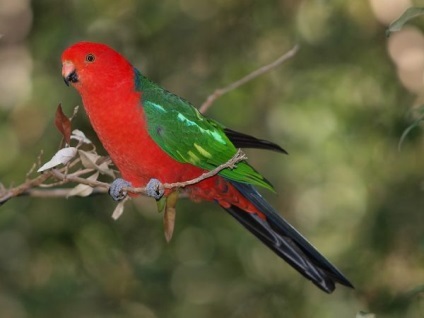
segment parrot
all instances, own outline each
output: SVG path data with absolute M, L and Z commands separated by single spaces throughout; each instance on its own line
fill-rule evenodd
M 93 128 L 102 144 L 120 173 L 125 185 L 136 187 L 144 186 L 154 179 L 164 183 L 182 182 L 193 179 L 226 163 L 236 154 L 239 148 L 253 148 L 269 150 L 285 153 L 285 150 L 275 143 L 227 128 L 216 121 L 201 114 L 194 106 L 184 99 L 168 91 L 146 77 L 122 55 L 106 44 L 82 41 L 74 44 L 64 50 L 61 57 L 63 78 L 66 84 L 74 87 L 80 95 L 86 113 Z M 319 252 L 264 199 L 256 188 L 262 188 L 274 191 L 273 186 L 245 160 L 236 163 L 235 167 L 222 169 L 218 174 L 181 189 L 193 201 L 214 201 L 261 241 L 302 275 L 326 293 L 332 293 L 335 289 L 336 283 L 353 288 L 349 280 Z M 169 188 L 163 192 L 163 198 L 171 196 L 173 191 Z

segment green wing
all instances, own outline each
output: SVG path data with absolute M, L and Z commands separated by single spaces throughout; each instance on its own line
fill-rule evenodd
M 188 163 L 206 170 L 211 170 L 228 161 L 236 154 L 237 150 L 225 133 L 222 126 L 216 122 L 203 116 L 191 104 L 148 80 L 137 72 L 137 89 L 142 92 L 142 106 L 146 117 L 148 132 L 153 139 L 166 153 L 179 162 Z M 272 185 L 246 162 L 238 162 L 235 169 L 224 169 L 218 174 L 230 180 L 262 186 L 273 191 Z

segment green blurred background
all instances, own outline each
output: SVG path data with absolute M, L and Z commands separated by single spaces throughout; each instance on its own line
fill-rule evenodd
M 402 133 L 416 118 L 423 97 L 424 43 L 424 18 L 413 20 L 407 28 L 387 39 L 384 34 L 387 25 L 413 3 L 407 0 L 322 1 L 184 0 L 105 1 L 1 0 L 0 12 L 0 182 L 7 186 L 21 183 L 42 148 L 45 162 L 57 149 L 60 137 L 52 124 L 56 107 L 60 102 L 68 115 L 80 101 L 78 93 L 62 84 L 60 57 L 62 50 L 76 41 L 89 40 L 107 43 L 128 57 L 143 73 L 198 106 L 212 92 L 278 57 L 298 42 L 302 47 L 296 57 L 268 74 L 219 99 L 207 114 L 229 127 L 278 142 L 289 151 L 290 156 L 258 151 L 248 151 L 250 160 L 276 187 L 279 195 L 264 194 L 316 247 L 342 270 L 355 286 L 355 290 L 339 287 L 332 296 L 321 292 L 272 253 L 217 206 L 207 203 L 179 202 L 176 229 L 170 245 L 164 241 L 161 218 L 152 199 L 140 198 L 129 203 L 123 216 L 117 222 L 110 219 L 115 203 L 107 196 L 63 199 L 17 198 L 0 207 L 0 317 L 354 317 L 360 311 L 375 313 L 377 317 L 424 317 L 424 204 L 423 181 L 424 133 L 419 129 L 412 130 L 399 151 L 398 144 Z M 73 124 L 97 142 L 83 111 Z

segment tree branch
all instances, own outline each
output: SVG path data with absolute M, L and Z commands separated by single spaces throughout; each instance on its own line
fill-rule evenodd
M 204 103 L 200 106 L 199 111 L 204 114 L 218 98 L 227 93 L 243 85 L 261 75 L 274 69 L 283 63 L 291 58 L 296 54 L 299 49 L 299 45 L 296 44 L 294 47 L 287 52 L 271 63 L 264 66 L 254 71 L 240 79 L 223 88 L 216 89 L 212 94 L 208 96 Z
M 188 181 L 171 183 L 165 183 L 161 185 L 165 189 L 172 189 L 183 188 L 187 186 L 195 184 L 207 179 L 216 175 L 221 171 L 225 169 L 234 169 L 236 166 L 236 164 L 242 161 L 247 160 L 247 156 L 243 153 L 241 149 L 238 149 L 237 153 L 229 160 L 225 163 L 220 165 L 216 168 L 210 171 L 204 173 L 198 177 Z M 146 187 L 135 188 L 129 187 L 125 187 L 123 190 L 127 192 L 146 194 Z
M 94 172 L 94 169 L 86 169 L 78 170 L 70 174 L 65 174 L 66 167 L 59 169 L 54 168 L 45 172 L 37 177 L 29 180 L 18 186 L 7 190 L 0 188 L 0 206 L 11 198 L 24 195 L 36 197 L 66 197 L 70 195 L 72 188 L 64 188 L 60 189 L 56 188 L 50 189 L 32 189 L 35 187 L 47 186 L 51 184 L 45 184 L 44 182 L 52 178 L 58 181 L 59 184 L 75 183 L 84 185 L 94 188 L 92 194 L 107 193 L 111 184 L 86 178 L 79 177 L 79 175 Z M 169 183 L 162 184 L 164 189 L 170 189 L 183 188 L 187 186 L 195 184 L 216 175 L 222 170 L 227 168 L 231 169 L 235 168 L 236 164 L 241 161 L 247 160 L 247 156 L 239 149 L 235 155 L 230 160 L 214 169 L 204 173 L 198 177 L 183 182 Z M 128 192 L 146 195 L 146 187 L 135 188 L 131 187 L 126 187 L 122 190 Z
M 40 198 L 65 198 L 70 196 L 72 188 L 61 188 L 45 189 L 41 189 L 33 188 L 35 189 L 30 189 L 22 193 L 21 195 L 26 196 L 28 196 Z M 107 194 L 107 188 L 97 187 L 92 190 L 93 191 L 91 195 L 102 194 Z
M 68 182 L 72 182 L 87 185 L 94 188 L 97 187 L 101 187 L 107 189 L 109 189 L 109 184 L 104 182 L 102 182 L 95 180 L 91 180 L 84 178 L 82 178 L 72 174 L 69 175 L 65 174 L 57 169 L 54 169 L 50 170 L 51 175 L 55 177 L 57 180 L 62 181 L 66 183 Z
M 33 179 L 28 180 L 22 184 L 18 186 L 13 188 L 7 189 L 4 188 L 0 190 L 0 206 L 10 199 L 24 194 L 30 189 L 39 186 L 49 178 L 49 175 L 45 175 L 43 174 Z

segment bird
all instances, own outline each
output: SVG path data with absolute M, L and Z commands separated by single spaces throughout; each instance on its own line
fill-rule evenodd
M 226 163 L 237 153 L 238 148 L 255 148 L 287 153 L 284 149 L 275 143 L 230 129 L 200 113 L 194 106 L 184 99 L 168 91 L 146 77 L 122 55 L 106 44 L 84 41 L 73 44 L 64 50 L 61 57 L 63 78 L 66 84 L 74 87 L 80 95 L 88 118 L 101 143 L 120 172 L 124 184 L 136 187 L 144 186 L 154 179 L 164 183 L 182 182 L 193 179 Z M 262 188 L 274 191 L 272 184 L 251 166 L 247 161 L 243 160 L 231 168 L 222 169 L 218 174 L 192 185 L 184 187 L 185 194 L 194 201 L 211 201 L 215 202 L 280 257 L 324 292 L 330 293 L 334 291 L 337 283 L 353 289 L 351 282 L 318 251 L 266 201 L 256 188 Z M 172 189 L 166 189 L 162 195 L 165 200 L 173 193 Z

